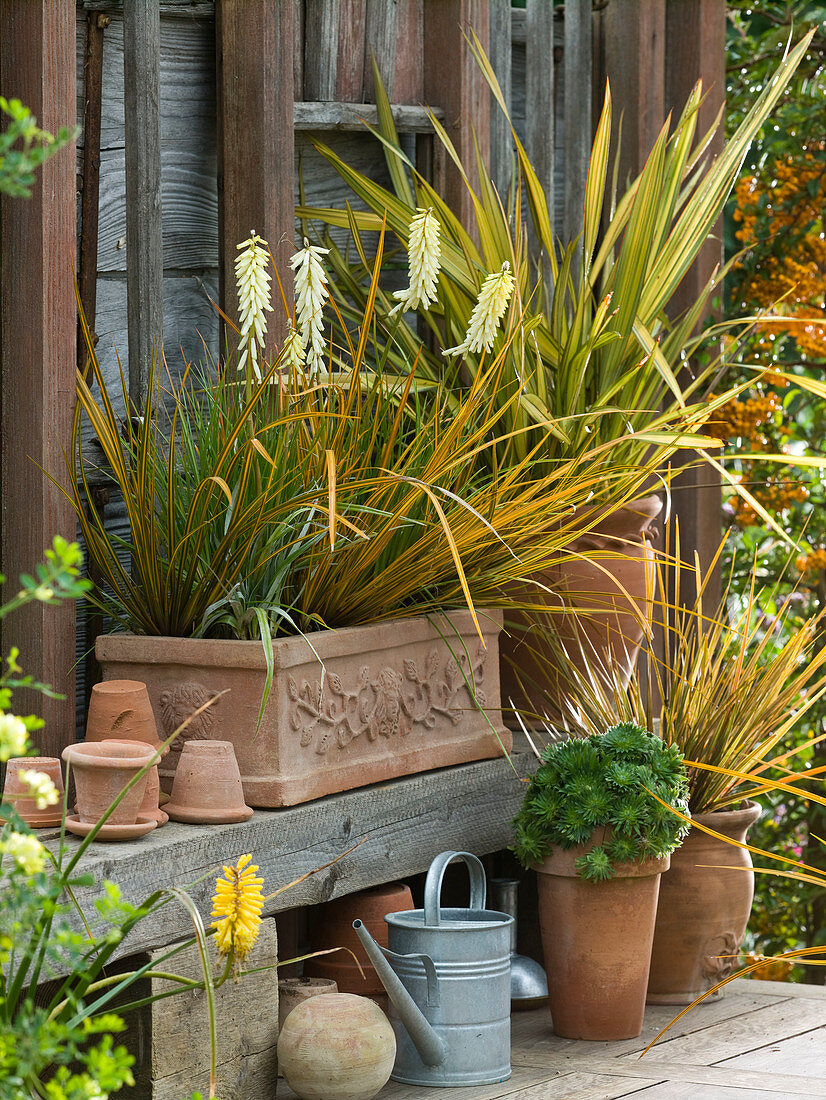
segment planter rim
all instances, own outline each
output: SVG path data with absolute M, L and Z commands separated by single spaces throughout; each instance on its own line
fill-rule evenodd
M 371 624 L 309 632 L 305 635 L 292 635 L 273 639 L 273 655 L 275 668 L 287 668 L 316 658 L 315 650 L 322 660 L 345 654 L 357 653 L 367 648 L 396 648 L 429 638 L 435 631 L 442 630 L 448 645 L 454 637 L 458 645 L 466 635 L 478 636 L 470 610 L 457 610 L 449 612 L 384 620 Z M 141 662 L 146 664 L 215 665 L 266 670 L 266 659 L 261 642 L 232 639 L 209 639 L 123 633 L 100 634 L 96 641 L 96 657 L 102 661 L 117 661 L 133 654 L 136 646 L 142 646 Z M 483 635 L 500 634 L 503 623 L 503 613 L 500 609 L 478 608 L 477 613 Z M 385 635 L 377 647 L 376 635 Z M 170 662 L 169 649 L 176 651 Z
M 597 887 L 610 884 L 618 879 L 641 878 L 658 875 L 668 870 L 670 866 L 670 855 L 664 857 L 647 859 L 641 862 L 629 861 L 614 864 L 614 872 L 610 879 L 600 882 L 592 882 L 579 875 L 576 869 L 576 860 L 589 852 L 595 844 L 588 844 L 566 849 L 554 846 L 543 860 L 532 865 L 532 869 L 539 874 L 569 878 L 577 878 L 584 883 Z
M 121 744 L 116 743 L 107 749 L 102 741 L 101 742 L 79 743 L 67 746 L 62 752 L 62 759 L 75 767 L 104 768 L 113 769 L 130 768 L 141 769 L 158 753 L 150 744 L 145 746 L 145 752 L 140 752 L 140 743 L 134 742 L 134 749 L 127 749 Z M 123 752 L 117 751 L 123 747 Z
M 763 808 L 760 804 L 752 800 L 745 800 L 744 804 L 739 810 L 723 809 L 691 814 L 692 820 L 719 831 L 729 828 L 749 827 L 757 821 Z

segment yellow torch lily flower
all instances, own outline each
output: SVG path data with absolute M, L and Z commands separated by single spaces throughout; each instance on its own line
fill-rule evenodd
M 236 866 L 223 866 L 224 876 L 216 879 L 216 894 L 213 898 L 212 926 L 216 931 L 216 942 L 219 954 L 224 958 L 233 952 L 236 962 L 242 962 L 254 945 L 260 928 L 263 903 L 262 889 L 263 879 L 257 876 L 258 867 L 251 864 L 251 854 L 240 856 Z

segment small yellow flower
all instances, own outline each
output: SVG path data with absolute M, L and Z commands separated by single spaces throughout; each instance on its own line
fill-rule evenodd
M 233 953 L 236 961 L 242 962 L 253 946 L 260 928 L 263 903 L 262 891 L 263 879 L 255 876 L 259 867 L 250 864 L 252 856 L 248 854 L 239 858 L 236 867 L 224 866 L 224 877 L 216 879 L 216 894 L 213 898 L 212 926 L 216 931 L 216 941 L 219 954 L 224 957 Z
M 32 770 L 21 769 L 19 773 L 20 780 L 27 788 L 30 797 L 35 800 L 38 809 L 43 810 L 52 805 L 56 805 L 60 800 L 59 792 L 51 778 L 45 773 Z
M 476 353 L 492 348 L 498 326 L 505 312 L 513 290 L 514 281 L 509 263 L 505 260 L 500 271 L 488 275 L 485 279 L 472 312 L 465 338 L 462 344 L 444 351 L 444 355 L 458 355 L 469 351 Z
M 34 874 L 43 870 L 45 859 L 45 850 L 38 840 L 31 834 L 23 834 L 12 831 L 5 841 L 0 841 L 0 854 L 6 854 L 12 856 L 20 867 L 29 875 Z
M 19 718 L 13 715 L 0 713 L 0 762 L 4 762 L 14 757 L 25 756 L 28 744 L 28 734 L 24 722 Z

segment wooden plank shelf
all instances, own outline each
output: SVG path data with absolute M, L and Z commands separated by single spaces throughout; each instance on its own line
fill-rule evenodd
M 307 131 L 322 130 L 343 131 L 363 131 L 365 122 L 373 127 L 378 128 L 377 105 L 369 103 L 352 103 L 332 101 L 320 101 L 316 102 L 296 101 L 294 105 L 294 126 L 296 130 Z M 405 104 L 395 104 L 391 107 L 397 131 L 405 133 L 432 132 L 430 113 L 425 107 Z M 436 108 L 433 113 L 437 119 L 443 120 L 445 112 Z
M 170 823 L 139 840 L 126 843 L 92 845 L 79 863 L 77 872 L 92 875 L 96 886 L 77 890 L 77 899 L 95 930 L 94 900 L 104 879 L 118 884 L 126 901 L 137 905 L 158 888 L 191 885 L 190 893 L 203 917 L 209 917 L 216 876 L 224 863 L 235 863 L 242 854 L 251 853 L 269 892 L 338 857 L 358 843 L 357 849 L 337 863 L 290 890 L 266 901 L 264 915 L 326 900 L 426 870 L 435 855 L 446 849 L 467 850 L 480 855 L 506 848 L 512 841 L 510 822 L 522 802 L 525 778 L 533 772 L 535 758 L 530 754 L 515 754 L 510 759 L 488 760 L 424 773 L 350 791 L 291 808 L 256 811 L 248 822 L 234 825 L 199 826 Z M 193 933 L 190 920 L 183 906 L 173 903 L 139 923 L 117 954 L 128 955 L 181 940 Z M 56 830 L 38 834 L 53 851 L 59 842 Z M 66 847 L 75 851 L 81 841 L 67 834 Z

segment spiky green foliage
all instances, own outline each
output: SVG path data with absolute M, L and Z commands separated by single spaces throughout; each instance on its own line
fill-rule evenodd
M 590 842 L 590 850 L 577 860 L 577 872 L 583 877 L 597 882 L 612 877 L 615 863 L 664 857 L 674 850 L 688 831 L 688 824 L 668 807 L 687 814 L 688 782 L 680 751 L 630 721 L 589 737 L 551 743 L 543 752 L 541 765 L 529 783 L 522 808 L 514 821 L 516 854 L 526 867 L 541 861 L 554 845 L 567 849 Z

